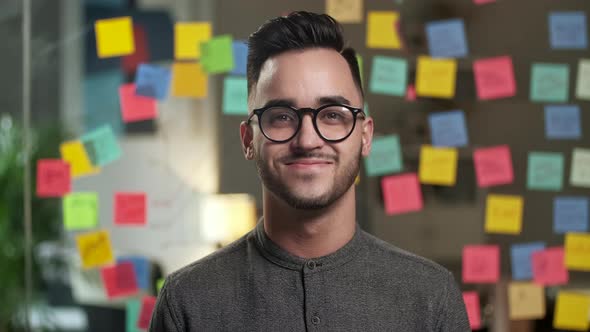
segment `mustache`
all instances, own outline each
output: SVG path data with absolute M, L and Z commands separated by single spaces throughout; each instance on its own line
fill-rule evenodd
M 338 162 L 338 157 L 335 155 L 326 154 L 322 153 L 308 152 L 303 152 L 301 153 L 296 153 L 285 156 L 282 157 L 278 159 L 279 162 L 284 163 L 292 163 L 300 159 L 314 159 L 327 160 L 335 162 L 335 163 Z

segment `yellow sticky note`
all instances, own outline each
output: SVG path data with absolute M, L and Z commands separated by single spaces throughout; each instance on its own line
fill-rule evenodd
M 82 263 L 83 268 L 87 269 L 112 264 L 114 263 L 114 258 L 110 241 L 109 233 L 103 230 L 103 231 L 92 232 L 78 235 L 76 239 L 78 249 Z
M 172 67 L 172 96 L 179 97 L 202 98 L 206 98 L 207 96 L 208 77 L 199 63 L 174 63 Z
M 326 10 L 327 14 L 331 16 L 341 23 L 358 23 L 362 22 L 363 14 L 364 14 L 363 7 L 363 0 L 326 0 Z
M 458 157 L 458 152 L 456 148 L 447 148 L 435 147 L 424 145 L 421 149 L 420 153 L 419 176 L 420 182 L 425 184 L 442 185 L 451 186 L 455 184 L 456 180 L 457 163 Z
M 509 311 L 510 319 L 514 320 L 531 319 L 540 319 L 545 317 L 546 311 L 546 304 L 544 291 L 544 287 L 531 282 L 511 282 L 508 287 L 509 305 Z
M 426 56 L 419 56 L 417 63 L 416 92 L 417 96 L 443 98 L 450 98 L 454 97 L 455 93 L 457 61 L 453 59 L 433 58 Z
M 579 331 L 586 331 L 590 326 L 590 321 L 588 317 L 590 310 L 590 296 L 573 292 L 560 291 L 557 296 L 555 312 L 553 323 L 553 327 L 557 329 L 561 329 Z
M 565 265 L 569 270 L 590 271 L 590 233 L 567 233 L 565 236 Z
M 96 174 L 100 171 L 100 168 L 94 167 L 91 162 L 81 141 L 69 141 L 61 144 L 60 147 L 61 159 L 69 163 L 71 167 L 71 174 L 73 178 L 80 177 L 80 176 Z
M 97 20 L 95 23 L 95 28 L 97 52 L 99 58 L 103 58 L 120 56 L 132 54 L 135 52 L 135 47 L 133 29 L 133 25 L 131 17 L 119 17 L 117 18 L 113 18 Z
M 485 231 L 489 233 L 516 234 L 520 234 L 522 227 L 522 220 L 524 200 L 522 196 L 510 195 L 504 195 L 490 194 L 487 198 L 486 212 Z
M 394 49 L 400 49 L 402 44 L 398 32 L 397 26 L 399 23 L 399 13 L 394 11 L 369 11 L 367 18 L 367 48 Z
M 175 59 L 198 59 L 200 56 L 200 43 L 209 40 L 212 34 L 211 22 L 180 22 L 175 24 L 174 34 L 175 42 Z

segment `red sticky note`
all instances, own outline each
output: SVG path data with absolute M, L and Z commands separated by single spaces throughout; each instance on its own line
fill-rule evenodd
M 497 57 L 478 60 L 474 62 L 473 67 L 475 78 L 476 88 L 479 99 L 485 100 L 502 98 L 514 96 L 516 93 L 516 84 L 514 76 L 513 64 L 511 58 L 508 56 L 500 56 L 502 57 Z
M 471 329 L 474 330 L 481 328 L 481 321 L 480 302 L 478 293 L 474 291 L 470 291 L 468 292 L 463 292 L 463 298 L 467 313 Z
M 127 123 L 130 122 L 147 120 L 157 117 L 157 103 L 155 98 L 137 95 L 135 93 L 135 84 L 130 83 L 128 84 L 124 84 L 119 87 L 119 93 L 122 116 L 123 121 Z
M 495 283 L 499 280 L 500 270 L 500 250 L 498 245 L 466 245 L 463 249 L 463 269 L 462 274 L 464 283 Z
M 532 259 L 533 281 L 537 284 L 547 286 L 563 285 L 568 283 L 569 279 L 569 273 L 565 265 L 564 256 L 564 251 L 563 247 L 551 247 L 540 251 L 534 252 L 532 255 Z
M 385 210 L 388 215 L 392 215 L 421 210 L 423 207 L 423 202 L 421 188 L 416 173 L 407 173 L 405 174 L 395 175 L 383 177 L 381 182 L 385 208 Z
M 156 297 L 152 296 L 144 296 L 141 301 L 141 307 L 140 312 L 137 323 L 137 327 L 140 329 L 148 329 L 152 315 L 156 302 Z
M 60 197 L 70 192 L 71 190 L 71 180 L 70 165 L 66 162 L 60 159 L 42 159 L 37 161 L 37 196 L 42 197 Z
M 475 149 L 473 156 L 478 186 L 483 187 L 488 187 L 498 185 L 509 184 L 513 182 L 514 177 L 511 154 L 510 149 L 508 145 L 501 145 L 499 146 Z
M 101 268 L 101 276 L 106 293 L 109 299 L 134 295 L 138 292 L 137 279 L 134 267 L 132 262 L 125 262 L 108 267 Z
M 150 57 L 149 53 L 149 49 L 147 39 L 147 35 L 144 28 L 140 25 L 134 24 L 133 27 L 133 32 L 135 44 L 135 49 L 134 53 L 122 57 L 121 65 L 125 73 L 130 74 L 134 73 L 137 67 L 141 63 L 148 63 Z
M 482 4 L 491 3 L 497 1 L 495 0 L 473 0 L 475 4 L 481 5 Z
M 414 85 L 408 85 L 406 94 L 405 99 L 408 101 L 415 101 L 416 99 L 416 94 Z
M 146 224 L 146 194 L 144 193 L 118 192 L 120 193 L 115 193 L 114 199 L 115 219 L 115 224 L 122 225 L 130 225 L 141 226 Z

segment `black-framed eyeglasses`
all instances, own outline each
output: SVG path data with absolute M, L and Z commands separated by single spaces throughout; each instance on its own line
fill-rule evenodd
M 292 106 L 271 106 L 255 109 L 248 119 L 247 124 L 249 125 L 254 115 L 257 115 L 260 130 L 267 139 L 276 143 L 283 143 L 292 139 L 300 130 L 304 114 L 308 112 L 313 113 L 312 122 L 315 129 L 319 136 L 326 141 L 333 143 L 341 142 L 350 136 L 355 127 L 358 113 L 364 115 L 363 109 L 341 104 L 327 104 L 316 109 L 312 108 L 296 108 Z

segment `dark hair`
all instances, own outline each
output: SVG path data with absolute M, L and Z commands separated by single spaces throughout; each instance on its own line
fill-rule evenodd
M 258 81 L 261 69 L 266 60 L 281 53 L 292 50 L 301 50 L 309 48 L 323 48 L 332 49 L 340 53 L 348 63 L 355 83 L 363 96 L 360 73 L 355 51 L 349 47 L 344 48 L 344 43 L 341 25 L 331 16 L 324 14 L 319 14 L 303 11 L 296 11 L 286 16 L 274 18 L 266 22 L 248 38 L 247 80 L 249 96 L 253 87 Z

